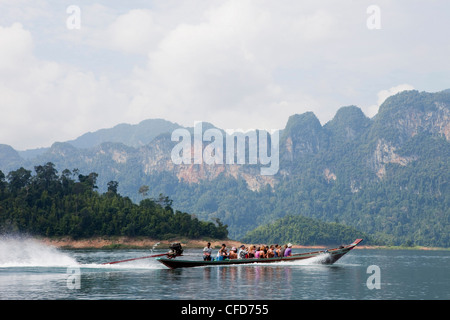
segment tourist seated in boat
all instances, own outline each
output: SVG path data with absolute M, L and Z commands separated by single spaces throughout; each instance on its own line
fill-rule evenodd
M 243 259 L 248 258 L 248 252 L 246 247 L 244 246 L 246 245 L 241 245 L 239 250 L 238 253 L 238 259 Z
M 226 245 L 227 244 L 222 244 L 221 250 L 220 248 L 217 254 L 217 260 L 223 260 L 229 257 L 228 256 Z
M 211 256 L 212 252 L 211 243 L 208 242 L 206 247 L 203 250 L 203 260 L 206 261 L 211 261 Z
M 292 245 L 290 242 L 287 246 L 287 247 L 284 253 L 284 257 L 287 257 L 292 256 Z
M 274 249 L 274 245 L 272 245 L 268 248 L 267 253 L 267 258 L 273 258 L 275 255 Z
M 280 257 L 284 257 L 285 250 L 287 249 L 287 244 L 283 245 L 285 246 L 281 246 L 280 251 Z
M 275 246 L 275 257 L 281 257 L 281 245 L 280 247 L 277 243 Z
M 266 258 L 265 246 L 261 246 L 259 252 L 259 258 Z
M 237 249 L 234 247 L 233 246 L 228 256 L 229 259 L 237 259 L 238 257 L 237 253 Z
M 260 258 L 260 248 L 258 245 L 255 250 L 254 258 Z
M 255 258 L 255 247 L 256 246 L 252 245 L 249 247 L 248 254 L 248 258 Z

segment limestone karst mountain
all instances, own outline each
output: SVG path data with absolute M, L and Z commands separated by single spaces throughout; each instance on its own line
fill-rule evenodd
M 237 239 L 256 227 L 290 215 L 301 215 L 329 222 L 339 222 L 356 228 L 390 243 L 413 243 L 425 245 L 449 246 L 450 189 L 450 90 L 435 93 L 405 91 L 390 97 L 381 105 L 377 116 L 368 119 L 357 106 L 340 107 L 333 119 L 323 125 L 312 112 L 292 115 L 279 135 L 279 169 L 275 175 L 260 175 L 261 164 L 212 164 L 200 163 L 174 164 L 170 155 L 177 142 L 171 140 L 171 133 L 182 126 L 164 120 L 144 121 L 138 125 L 122 125 L 85 135 L 73 141 L 56 143 L 46 150 L 28 151 L 28 157 L 6 145 L 0 145 L 0 168 L 5 174 L 22 166 L 31 169 L 36 165 L 52 161 L 58 170 L 77 168 L 83 172 L 97 172 L 99 188 L 104 190 L 108 181 L 118 181 L 119 192 L 138 202 L 143 197 L 137 192 L 142 185 L 149 185 L 149 196 L 168 195 L 174 202 L 174 206 L 205 219 L 219 218 L 229 226 L 230 237 Z M 203 126 L 204 131 L 214 125 Z

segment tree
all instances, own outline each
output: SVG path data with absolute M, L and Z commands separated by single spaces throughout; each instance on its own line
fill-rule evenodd
M 71 179 L 72 173 L 70 170 L 66 169 L 64 170 L 63 170 L 60 178 L 60 182 L 64 193 L 67 194 L 71 192 L 74 181 Z
M 139 189 L 139 193 L 143 198 L 147 196 L 148 194 L 149 188 L 150 187 L 146 185 L 142 185 Z
M 93 191 L 93 189 L 98 189 L 98 187 L 96 185 L 98 174 L 94 172 L 92 172 L 87 176 L 80 174 L 78 177 L 81 184 L 88 190 Z
M 44 165 L 44 166 L 41 165 L 33 167 L 35 168 L 36 176 L 33 177 L 33 181 L 41 188 L 51 191 L 54 191 L 55 182 L 58 180 L 57 171 L 54 164 L 50 162 L 49 162 Z
M 3 172 L 0 169 L 0 195 L 2 195 L 6 189 L 7 187 L 7 183 L 5 179 L 6 178 Z
M 108 193 L 117 194 L 118 187 L 119 183 L 116 181 L 111 181 L 107 183 L 108 188 L 107 191 Z
M 30 183 L 31 175 L 31 171 L 27 170 L 22 167 L 17 170 L 13 171 L 10 172 L 7 177 L 9 182 L 9 186 L 11 191 L 16 193 L 20 190 L 25 187 Z
M 167 209 L 167 208 L 171 208 L 173 202 L 174 201 L 167 196 L 164 196 L 164 194 L 160 193 L 157 201 L 156 202 Z

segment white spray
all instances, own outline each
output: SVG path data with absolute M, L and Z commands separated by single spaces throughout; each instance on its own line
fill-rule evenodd
M 49 246 L 35 239 L 22 236 L 0 236 L 0 267 L 35 267 L 72 266 L 78 264 L 74 258 L 52 246 Z

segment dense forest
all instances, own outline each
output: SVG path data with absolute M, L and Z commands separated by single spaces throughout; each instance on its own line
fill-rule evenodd
M 93 172 L 87 175 L 83 175 L 76 169 L 72 171 L 66 169 L 59 175 L 53 163 L 49 162 L 35 167 L 35 174 L 23 168 L 10 172 L 6 175 L 0 170 L 0 231 L 5 233 L 18 232 L 50 237 L 61 236 L 69 236 L 75 239 L 97 236 L 144 236 L 156 239 L 168 239 L 176 237 L 225 239 L 228 235 L 227 226 L 222 224 L 220 220 L 216 218 L 216 223 L 201 221 L 187 213 L 172 210 L 172 199 L 161 194 L 157 199 L 151 199 L 145 198 L 146 188 L 141 189 L 143 200 L 137 205 L 128 198 L 118 194 L 118 182 L 112 181 L 108 182 L 107 192 L 101 194 L 96 191 L 98 174 Z

